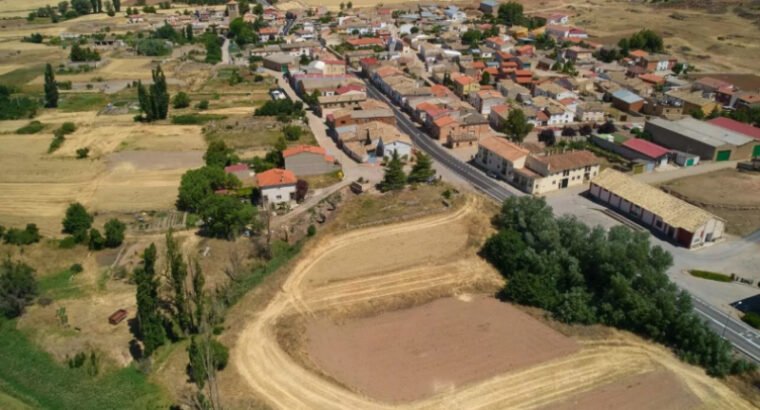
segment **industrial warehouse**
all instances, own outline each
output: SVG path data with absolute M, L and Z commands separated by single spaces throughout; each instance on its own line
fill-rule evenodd
M 725 221 L 718 217 L 695 206 L 672 196 L 660 190 L 611 169 L 606 169 L 591 181 L 588 193 L 592 198 L 609 206 L 632 219 L 648 227 L 653 231 L 687 248 L 695 248 L 714 242 L 723 236 Z

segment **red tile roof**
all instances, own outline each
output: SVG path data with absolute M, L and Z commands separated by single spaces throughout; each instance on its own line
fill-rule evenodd
M 638 76 L 642 81 L 643 81 L 654 84 L 664 84 L 665 82 L 665 78 L 654 74 L 642 74 Z
M 282 153 L 285 158 L 298 154 L 306 152 L 318 154 L 325 155 L 326 152 L 324 148 L 318 146 L 299 145 L 291 147 L 284 150 Z
M 636 57 L 646 57 L 649 55 L 648 52 L 647 52 L 643 50 L 633 50 L 629 52 L 629 56 Z
M 760 140 L 760 128 L 728 118 L 724 117 L 719 117 L 708 121 L 710 124 L 726 129 L 751 137 L 755 139 Z
M 643 139 L 633 138 L 625 141 L 622 145 L 630 149 L 645 155 L 648 157 L 655 159 L 659 158 L 668 154 L 668 149 L 656 144 L 649 141 Z
M 249 166 L 248 165 L 243 163 L 239 163 L 239 164 L 230 165 L 224 168 L 224 171 L 227 173 L 239 172 L 243 171 L 247 171 L 249 170 Z
M 462 85 L 467 85 L 475 82 L 477 81 L 473 78 L 464 74 L 453 79 L 453 81 Z
M 373 45 L 384 46 L 383 41 L 377 38 L 369 37 L 363 38 L 350 38 L 345 41 L 352 46 L 368 46 Z
M 349 84 L 340 87 L 336 89 L 336 94 L 341 95 L 351 91 L 365 91 L 364 87 L 362 85 L 356 84 Z
M 296 184 L 297 178 L 293 172 L 288 170 L 275 168 L 257 174 L 256 177 L 258 187 L 262 188 Z
M 438 84 L 434 84 L 431 88 L 431 92 L 434 96 L 439 97 L 443 97 L 448 95 L 452 92 L 446 87 L 442 85 Z
M 434 121 L 434 124 L 439 128 L 440 128 L 453 124 L 455 124 L 457 121 L 453 118 L 449 116 L 445 116 L 438 119 Z

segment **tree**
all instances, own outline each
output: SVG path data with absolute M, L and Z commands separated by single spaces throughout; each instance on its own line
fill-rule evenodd
M 432 165 L 431 157 L 420 151 L 417 151 L 416 155 L 416 161 L 411 170 L 407 179 L 409 183 L 422 183 L 429 182 L 434 177 L 436 172 Z
M 105 246 L 110 248 L 114 248 L 119 246 L 123 243 L 126 229 L 126 225 L 119 220 L 112 217 L 104 226 L 105 234 Z
M 351 9 L 353 8 L 353 4 L 350 0 L 346 5 L 347 9 Z
M 181 91 L 173 97 L 172 102 L 173 108 L 178 109 L 189 107 L 191 102 L 190 97 L 185 92 Z
M 122 0 L 112 0 L 113 6 L 116 12 L 120 12 L 120 5 L 121 7 L 120 1 Z
M 601 125 L 600 125 L 597 131 L 600 134 L 609 134 L 617 131 L 616 127 L 612 121 L 608 121 Z
M 41 238 L 38 227 L 34 224 L 27 224 L 25 229 L 11 228 L 6 232 L 3 232 L 4 228 L 0 227 L 0 237 L 4 237 L 4 242 L 8 244 L 17 245 L 29 245 L 38 242 Z
M 172 302 L 174 309 L 174 320 L 185 333 L 192 331 L 192 319 L 190 311 L 190 307 L 187 298 L 187 294 L 186 283 L 188 274 L 188 270 L 177 242 L 173 236 L 171 229 L 166 235 L 166 256 L 168 267 L 170 283 L 172 288 L 173 298 Z
M 224 167 L 231 164 L 235 157 L 233 149 L 228 147 L 224 141 L 220 139 L 214 140 L 209 143 L 206 153 L 204 155 L 204 159 L 207 166 Z
M 580 135 L 585 136 L 591 135 L 593 133 L 593 129 L 589 124 L 586 124 L 582 125 L 579 132 L 580 132 Z
M 58 105 L 58 91 L 52 66 L 48 63 L 46 65 L 44 79 L 44 88 L 45 104 L 44 104 L 46 108 L 56 108 Z
M 206 36 L 205 45 L 206 51 L 205 63 L 216 64 L 222 61 L 222 52 L 221 48 L 220 39 L 214 35 Z
M 403 165 L 399 157 L 398 152 L 394 150 L 391 159 L 386 166 L 384 177 L 380 184 L 380 189 L 385 192 L 395 190 L 399 190 L 403 189 L 406 182 L 406 176 L 403 170 Z
M 213 367 L 216 371 L 225 369 L 228 362 L 229 356 L 228 348 L 223 345 L 215 339 L 209 337 L 201 336 L 191 338 L 191 342 L 188 348 L 189 364 L 189 373 L 193 382 L 197 384 L 199 388 L 203 388 L 208 379 L 208 373 L 209 367 Z
M 696 109 L 692 109 L 689 113 L 690 116 L 698 120 L 703 120 L 705 117 L 705 115 L 701 108 L 694 108 Z
M 58 11 L 61 15 L 65 15 L 67 13 L 69 6 L 69 2 L 67 1 L 62 1 L 58 3 L 57 7 Z
M 522 142 L 527 135 L 533 129 L 533 125 L 529 123 L 525 117 L 524 113 L 520 108 L 510 110 L 507 119 L 504 123 L 502 131 L 506 134 L 509 139 L 515 142 Z
M 92 3 L 88 0 L 71 0 L 71 7 L 75 10 L 78 15 L 85 15 L 90 13 L 92 7 Z
M 210 236 L 225 239 L 232 239 L 236 236 L 248 225 L 253 223 L 256 215 L 256 209 L 248 203 L 244 204 L 238 199 L 230 196 L 222 195 L 210 195 L 204 199 L 198 212 L 200 217 L 204 224 L 203 231 Z
M 134 272 L 135 281 L 137 285 L 136 297 L 137 303 L 137 310 L 138 336 L 143 343 L 143 353 L 145 357 L 149 357 L 157 348 L 165 343 L 166 335 L 162 321 L 158 292 L 158 280 L 156 276 L 155 266 L 156 258 L 156 248 L 153 243 L 143 252 L 142 265 L 136 268 Z
M 522 5 L 514 1 L 509 1 L 511 2 L 504 3 L 499 6 L 497 15 L 499 20 L 504 24 L 508 26 L 517 25 L 523 25 L 525 21 L 525 18 Z
M 89 233 L 89 241 L 88 246 L 90 250 L 102 250 L 105 246 L 105 238 L 101 234 L 99 230 L 95 228 L 92 228 Z
M 137 87 L 138 101 L 140 109 L 143 114 L 143 119 L 149 122 L 153 121 L 156 117 L 150 95 L 145 87 L 142 82 L 138 80 Z
M 214 166 L 205 166 L 201 168 L 188 171 L 182 176 L 179 191 L 177 206 L 180 210 L 184 210 L 197 213 L 200 209 L 204 200 L 209 196 L 213 195 L 215 190 L 228 189 L 235 189 L 240 186 L 240 181 L 233 175 L 226 174 L 222 168 Z
M 309 185 L 307 181 L 302 179 L 299 179 L 296 184 L 296 189 L 295 198 L 298 203 L 302 202 L 305 199 L 309 189 Z
M 188 42 L 192 43 L 194 37 L 193 28 L 191 24 L 187 24 L 185 27 L 184 32 L 185 37 Z
M 85 62 L 100 61 L 101 57 L 97 50 L 94 50 L 88 47 L 87 48 L 79 46 L 79 44 L 74 44 L 71 49 L 69 58 L 73 62 Z
M 478 45 L 481 40 L 482 40 L 483 36 L 482 32 L 478 30 L 473 30 L 471 29 L 464 32 L 461 39 L 463 44 L 467 44 L 474 47 L 474 46 Z
M 283 127 L 283 131 L 285 138 L 289 141 L 297 141 L 301 136 L 303 132 L 302 128 L 296 125 L 288 125 Z
M 94 218 L 89 214 L 83 205 L 79 203 L 72 203 L 68 207 L 64 218 L 62 222 L 63 228 L 63 232 L 72 235 L 77 243 L 83 243 L 87 236 L 87 232 L 91 227 Z
M 0 265 L 0 313 L 6 318 L 11 319 L 19 316 L 24 313 L 26 305 L 29 305 L 37 294 L 37 285 L 34 278 L 34 270 L 29 266 L 21 262 L 12 262 L 8 256 Z
M 342 1 L 339 6 L 339 7 L 341 11 L 345 9 L 345 5 Z
M 554 130 L 553 130 L 549 128 L 544 128 L 538 135 L 538 140 L 543 143 L 547 146 L 553 146 L 556 142 L 556 136 Z
M 482 74 L 480 82 L 481 85 L 489 85 L 491 82 L 491 77 L 489 72 L 485 71 Z
M 166 119 L 168 114 L 168 109 L 170 98 L 167 89 L 167 85 L 165 76 L 160 65 L 158 65 L 152 72 L 153 83 L 150 88 L 151 101 L 154 106 L 154 110 L 157 119 Z
M 573 137 L 577 136 L 578 133 L 576 129 L 569 126 L 564 126 L 561 132 L 561 135 L 567 137 Z

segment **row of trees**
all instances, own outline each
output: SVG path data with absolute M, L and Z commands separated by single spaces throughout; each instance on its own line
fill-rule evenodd
M 119 12 L 121 3 L 120 0 L 105 1 L 101 0 L 73 0 L 69 1 L 60 1 L 55 8 L 49 5 L 32 12 L 28 15 L 27 19 L 31 21 L 37 18 L 50 18 L 52 23 L 57 23 L 61 18 L 68 19 L 72 19 L 84 15 L 97 13 L 101 13 L 105 10 L 109 16 L 114 16 L 116 12 Z
M 141 114 L 138 118 L 143 121 L 150 122 L 167 118 L 170 96 L 167 90 L 167 85 L 165 76 L 160 65 L 151 71 L 153 82 L 147 90 L 140 80 L 137 85 L 138 89 L 138 98 Z
M 545 18 L 525 16 L 522 4 L 511 0 L 510 2 L 504 3 L 499 6 L 497 14 L 498 18 L 498 21 L 505 25 L 509 26 L 520 25 L 532 30 L 544 26 L 546 22 Z
M 82 47 L 78 44 L 74 44 L 71 48 L 69 57 L 72 62 L 89 62 L 100 61 L 101 57 L 97 50 L 92 49 L 88 47 Z
M 404 188 L 406 184 L 423 183 L 430 182 L 435 175 L 436 171 L 432 167 L 432 162 L 429 156 L 419 151 L 415 155 L 415 162 L 408 176 L 403 169 L 404 164 L 398 154 L 398 151 L 393 151 L 391 158 L 386 164 L 384 177 L 378 186 L 383 192 L 399 190 Z
M 15 94 L 18 90 L 12 86 L 0 84 L 0 120 L 10 120 L 28 118 L 32 118 L 37 113 L 38 105 L 38 101 L 25 95 Z
M 37 285 L 34 276 L 34 270 L 29 266 L 21 262 L 11 260 L 10 257 L 6 257 L 0 265 L 0 315 L 5 318 L 10 319 L 20 316 L 24 312 L 26 307 L 32 302 L 37 293 Z
M 27 245 L 39 242 L 42 237 L 36 224 L 31 223 L 26 225 L 24 229 L 16 228 L 10 228 L 6 230 L 5 226 L 0 225 L 0 240 L 3 240 L 6 244 L 17 245 Z
M 87 243 L 91 250 L 99 250 L 107 247 L 112 248 L 120 246 L 123 242 L 126 228 L 125 224 L 117 219 L 113 218 L 107 221 L 104 226 L 105 237 L 98 229 L 92 227 L 94 217 L 88 213 L 85 207 L 79 203 L 72 203 L 68 207 L 64 218 L 62 222 L 63 228 L 63 232 L 70 235 L 74 242 L 81 244 Z
M 672 256 L 658 246 L 652 247 L 646 233 L 634 232 L 624 227 L 615 227 L 606 232 L 602 227 L 590 228 L 572 216 L 555 217 L 543 198 L 514 197 L 507 200 L 493 222 L 498 232 L 489 238 L 481 252 L 508 280 L 501 294 L 504 299 L 548 310 L 555 319 L 568 323 L 592 324 L 599 323 L 626 330 L 670 347 L 685 361 L 703 366 L 711 375 L 720 376 L 747 370 L 747 363 L 733 358 L 730 345 L 711 330 L 693 311 L 690 296 L 684 291 L 679 291 L 665 273 L 672 264 Z

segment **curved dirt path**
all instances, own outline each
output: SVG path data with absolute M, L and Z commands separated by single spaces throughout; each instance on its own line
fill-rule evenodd
M 677 374 L 704 403 L 719 404 L 723 407 L 739 409 L 752 407 L 728 388 L 705 375 L 703 371 L 680 362 L 663 348 L 646 344 L 626 335 L 603 341 L 583 342 L 584 347 L 577 353 L 505 374 L 477 383 L 457 388 L 443 388 L 440 394 L 417 402 L 398 404 L 382 403 L 346 389 L 304 368 L 279 346 L 275 330 L 278 318 L 295 313 L 310 315 L 319 310 L 336 308 L 374 299 L 429 289 L 438 286 L 458 286 L 474 280 L 487 268 L 482 260 L 472 257 L 443 264 L 419 266 L 380 275 L 371 275 L 337 282 L 314 288 L 306 288 L 305 280 L 312 267 L 324 257 L 356 242 L 376 240 L 385 236 L 457 222 L 476 210 L 471 201 L 456 212 L 399 224 L 354 231 L 323 240 L 297 263 L 278 295 L 242 331 L 233 350 L 234 367 L 260 398 L 276 409 L 378 409 L 399 408 L 422 409 L 459 408 L 489 409 L 494 408 L 538 408 L 575 394 L 585 392 L 630 374 L 641 374 L 663 367 Z

